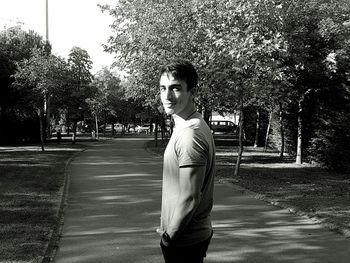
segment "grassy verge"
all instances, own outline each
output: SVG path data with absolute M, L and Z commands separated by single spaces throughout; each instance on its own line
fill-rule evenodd
M 217 180 L 224 181 L 238 185 L 255 193 L 255 197 L 272 203 L 273 204 L 285 208 L 289 208 L 291 212 L 308 216 L 315 219 L 327 227 L 350 238 L 350 174 L 339 174 L 328 171 L 322 168 L 307 164 L 299 165 L 294 164 L 294 160 L 288 159 L 280 160 L 276 152 L 270 151 L 265 153 L 261 148 L 245 147 L 239 177 L 233 177 L 234 168 L 238 152 L 237 147 L 231 146 L 217 146 Z M 147 148 L 160 156 L 165 146 L 155 147 L 154 142 L 149 142 Z
M 234 147 L 217 147 L 217 162 L 218 166 L 217 177 L 221 180 L 227 181 L 243 187 L 253 192 L 257 193 L 256 198 L 262 199 L 280 207 L 289 208 L 291 212 L 308 216 L 313 218 L 327 227 L 350 238 L 350 175 L 335 173 L 322 168 L 307 164 L 301 165 L 294 164 L 294 160 L 286 159 L 282 161 L 279 158 L 277 153 L 271 152 L 264 153 L 261 149 L 257 149 L 246 147 L 239 176 L 233 178 L 233 170 L 237 155 L 237 149 Z
M 144 146 L 146 150 L 147 150 L 159 156 L 163 156 L 163 154 L 167 144 L 167 140 L 164 140 L 163 143 L 160 139 L 156 144 L 155 140 L 150 140 L 152 141 L 147 141 Z
M 39 262 L 44 254 L 50 235 L 51 230 L 58 224 L 58 219 L 56 216 L 60 201 L 60 191 L 64 182 L 65 168 L 66 161 L 76 153 L 85 147 L 81 144 L 77 144 L 73 145 L 69 143 L 59 145 L 55 144 L 47 145 L 45 152 L 41 152 L 40 147 L 36 146 L 12 146 L 0 147 L 0 248 L 0 262 Z

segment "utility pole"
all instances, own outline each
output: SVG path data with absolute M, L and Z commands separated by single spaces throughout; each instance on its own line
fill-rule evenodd
M 51 132 L 50 113 L 50 93 L 46 93 L 45 91 L 44 98 L 44 111 L 46 114 L 46 137 L 49 138 L 51 137 Z M 46 0 L 46 43 L 48 46 L 49 42 L 49 27 L 48 8 L 48 0 Z
M 46 40 L 48 43 L 49 39 L 49 35 L 48 22 L 48 0 L 46 0 Z

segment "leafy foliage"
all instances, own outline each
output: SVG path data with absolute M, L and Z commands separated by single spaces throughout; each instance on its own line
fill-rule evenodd
M 325 114 L 315 114 L 323 104 L 322 112 L 332 111 L 332 106 L 328 106 L 318 94 L 339 94 L 348 94 L 348 63 L 348 41 L 350 4 L 344 0 L 330 1 L 317 1 L 285 0 L 279 1 L 249 0 L 238 0 L 220 1 L 214 0 L 192 1 L 160 1 L 122 0 L 113 8 L 107 6 L 101 7 L 116 19 L 112 25 L 114 33 L 105 49 L 118 55 L 118 66 L 129 71 L 130 94 L 134 97 L 143 99 L 145 103 L 154 107 L 158 106 L 157 93 L 158 69 L 161 64 L 175 57 L 188 59 L 197 66 L 201 81 L 198 91 L 198 106 L 221 112 L 233 112 L 242 107 L 260 107 L 270 112 L 278 110 L 282 111 L 287 147 L 292 153 L 296 152 L 297 140 L 298 115 L 301 119 L 302 147 L 312 160 L 313 152 L 307 149 L 314 147 L 320 136 L 321 124 Z M 342 110 L 348 103 L 340 100 Z
M 162 115 L 158 93 L 159 67 L 173 58 L 187 59 L 195 64 L 201 80 L 196 91 L 198 108 L 207 114 L 211 111 L 246 113 L 246 135 L 253 134 L 255 108 L 265 113 L 262 128 L 266 129 L 266 115 L 273 113 L 272 145 L 280 145 L 284 139 L 286 148 L 292 155 L 302 150 L 306 159 L 332 166 L 347 166 L 346 151 L 349 114 L 350 46 L 350 3 L 346 0 L 329 1 L 325 0 L 284 0 L 276 1 L 254 0 L 235 0 L 221 1 L 215 0 L 169 1 L 120 0 L 113 6 L 101 6 L 102 10 L 110 13 L 114 20 L 111 26 L 114 32 L 105 46 L 106 51 L 114 53 L 117 59 L 114 65 L 127 72 L 127 80 L 122 84 L 119 79 L 106 69 L 98 74 L 94 82 L 90 71 L 92 63 L 86 51 L 77 47 L 73 48 L 67 62 L 50 54 L 50 46 L 32 32 L 27 33 L 16 27 L 0 33 L 0 79 L 1 83 L 0 98 L 1 118 L 12 115 L 21 116 L 33 116 L 33 107 L 28 105 L 42 105 L 43 93 L 51 99 L 55 115 L 65 114 L 74 122 L 89 118 L 92 110 L 103 122 L 123 121 L 134 118 L 138 110 L 136 105 L 141 103 L 145 112 L 150 112 L 157 121 Z M 22 85 L 12 86 L 14 72 L 18 66 L 17 78 Z
M 68 80 L 67 90 L 65 100 L 65 108 L 68 120 L 68 121 L 73 120 L 71 121 L 76 122 L 84 119 L 84 112 L 88 112 L 89 106 L 86 100 L 94 96 L 95 91 L 91 84 L 93 77 L 90 71 L 92 67 L 92 62 L 89 55 L 87 51 L 78 47 L 73 47 L 70 52 L 68 60 L 68 71 L 66 77 L 67 82 Z
M 36 128 L 37 118 L 37 113 L 32 111 L 32 107 L 25 102 L 27 93 L 23 90 L 18 89 L 13 86 L 14 78 L 13 76 L 17 68 L 17 64 L 26 59 L 28 60 L 35 52 L 43 53 L 47 54 L 50 53 L 50 45 L 45 42 L 42 37 L 32 31 L 24 31 L 19 27 L 14 27 L 0 32 L 0 123 L 0 141 L 8 142 L 22 138 L 24 139 L 36 137 L 34 134 L 38 133 Z
M 42 37 L 31 31 L 27 32 L 17 27 L 0 32 L 0 39 L 1 44 L 0 53 L 0 74 L 1 88 L 0 93 L 1 140 L 8 142 L 13 140 L 38 138 L 39 129 L 38 120 L 38 114 L 42 122 L 42 126 L 45 126 L 44 114 L 46 113 L 48 122 L 51 118 L 50 111 L 58 119 L 69 112 L 71 119 L 76 120 L 84 119 L 83 115 L 89 110 L 85 101 L 89 97 L 93 96 L 94 92 L 90 86 L 92 78 L 90 71 L 92 63 L 86 51 L 77 47 L 72 49 L 68 63 L 63 59 L 51 54 L 50 45 L 43 40 Z M 47 122 L 46 125 L 51 124 Z

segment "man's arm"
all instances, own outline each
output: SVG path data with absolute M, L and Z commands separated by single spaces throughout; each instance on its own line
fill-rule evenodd
M 175 239 L 178 237 L 188 224 L 193 216 L 194 213 L 200 202 L 201 198 L 201 190 L 205 177 L 206 165 L 200 166 L 188 166 L 179 168 L 179 181 L 180 193 L 176 205 L 173 216 L 169 225 L 168 229 L 165 230 L 170 237 L 170 239 Z

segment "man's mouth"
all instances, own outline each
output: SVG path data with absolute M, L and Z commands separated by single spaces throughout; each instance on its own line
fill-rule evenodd
M 174 106 L 176 103 L 165 103 L 164 106 L 169 108 Z

